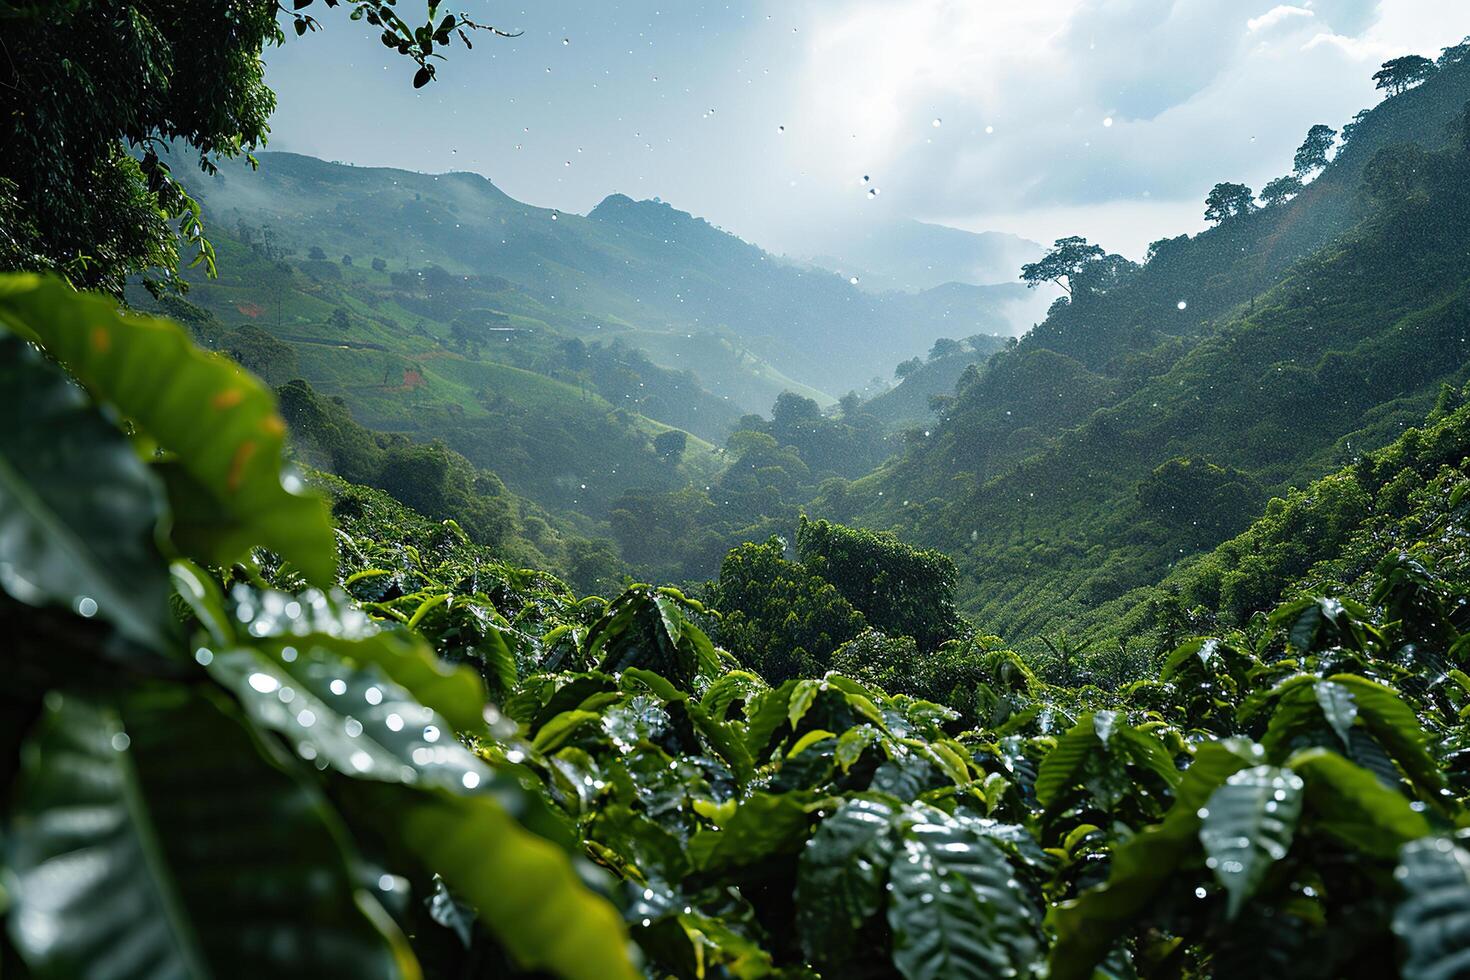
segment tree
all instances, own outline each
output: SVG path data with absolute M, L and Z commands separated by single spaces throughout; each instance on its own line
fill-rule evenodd
M 381 273 L 387 271 L 387 261 L 380 257 L 376 257 L 371 260 L 371 267 L 373 271 Z
M 1460 132 L 1461 144 L 1466 153 L 1470 153 L 1470 101 L 1467 101 L 1463 109 L 1460 124 Z
M 1288 175 L 1276 178 L 1267 183 L 1260 194 L 1260 199 L 1264 207 L 1274 207 L 1287 201 L 1301 192 L 1304 186 L 1300 178 L 1294 175 Z
M 655 452 L 662 458 L 671 462 L 676 462 L 683 454 L 687 446 L 688 434 L 682 430 L 672 429 L 661 433 L 655 437 L 653 443 Z
M 1250 187 L 1239 183 L 1223 182 L 1216 185 L 1207 197 L 1205 216 L 1206 220 L 1221 223 L 1231 218 L 1247 214 L 1252 210 L 1254 194 Z
M 1092 264 L 1104 258 L 1105 250 L 1100 246 L 1089 244 L 1084 237 L 1072 236 L 1056 240 L 1051 250 L 1039 261 L 1023 265 L 1020 276 L 1030 289 L 1047 282 L 1055 283 L 1071 296 L 1076 278 Z
M 785 543 L 775 536 L 763 544 L 746 543 L 728 553 L 721 564 L 719 578 L 711 589 L 710 602 L 723 616 L 718 628 L 720 641 L 743 662 L 755 668 L 774 684 L 796 676 L 819 676 L 824 673 L 835 650 L 867 629 L 863 615 L 831 584 L 799 564 L 784 559 Z
M 1372 76 L 1377 89 L 1387 91 L 1390 97 L 1396 96 L 1428 78 L 1435 70 L 1435 64 L 1427 58 L 1417 55 L 1408 55 L 1384 62 L 1379 71 Z
M 309 248 L 308 257 L 309 261 L 326 261 L 327 256 L 323 248 L 317 245 L 314 245 Z
M 797 553 L 804 567 L 832 584 L 866 619 L 871 626 L 893 637 L 911 636 L 925 652 L 955 636 L 961 624 L 952 599 L 958 573 L 953 560 L 936 551 L 916 549 L 899 541 L 894 535 L 847 527 L 823 520 L 811 521 L 802 515 L 797 531 Z
M 932 361 L 962 353 L 964 348 L 959 341 L 948 338 L 939 338 L 934 341 L 928 354 L 928 360 Z
M 341 263 L 343 266 L 350 267 L 353 265 L 353 257 L 349 254 L 344 254 L 341 259 Z
M 1325 168 L 1328 163 L 1327 153 L 1331 150 L 1336 141 L 1337 131 L 1324 124 L 1317 124 L 1311 127 L 1302 145 L 1297 149 L 1294 159 L 1294 172 L 1297 177 L 1304 178 Z
M 1371 113 L 1372 110 L 1365 109 L 1358 111 L 1350 122 L 1344 125 L 1341 136 L 1342 140 L 1342 146 L 1345 148 L 1354 137 L 1364 121 Z
M 313 0 L 296 0 L 294 13 L 269 0 L 165 4 L 150 0 L 68 0 L 54 3 L 0 3 L 0 32 L 4 37 L 4 85 L 0 85 L 0 199 L 9 198 L 26 221 L 7 225 L 5 236 L 15 236 L 15 248 L 0 242 L 0 269 L 58 270 L 78 286 L 120 294 L 128 277 L 140 274 L 150 290 L 181 289 L 180 243 L 198 252 L 193 262 L 213 273 L 214 254 L 205 235 L 200 208 L 174 179 L 167 158 L 172 149 L 212 174 L 223 158 L 247 155 L 264 143 L 276 98 L 264 80 L 263 49 L 286 40 L 277 16 L 289 17 L 298 36 L 319 26 L 305 11 Z M 390 0 L 331 0 L 378 31 L 384 43 L 418 64 L 425 81 L 433 77 L 432 57 L 450 43 L 452 33 L 481 26 L 455 14 L 415 27 L 393 11 Z
M 339 331 L 345 332 L 350 329 L 351 325 L 350 317 L 348 311 L 341 307 L 337 307 L 333 311 L 328 320 L 329 325 Z
M 1470 60 L 1470 36 L 1468 36 L 1458 44 L 1444 48 L 1436 63 L 1439 68 L 1462 63 Z
M 895 376 L 900 380 L 905 379 L 923 367 L 924 361 L 918 357 L 914 357 L 897 365 L 894 372 Z

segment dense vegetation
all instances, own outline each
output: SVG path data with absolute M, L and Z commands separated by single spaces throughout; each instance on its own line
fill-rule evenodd
M 1470 164 L 1464 137 L 1470 62 L 1450 60 L 1429 80 L 1388 100 L 1356 121 L 1348 143 L 1296 198 L 1229 218 L 1200 236 L 1155 243 L 1149 262 L 1100 291 L 1085 272 L 1071 296 L 1016 346 L 993 357 L 987 371 L 966 377 L 926 439 L 914 440 L 901 461 L 808 507 L 819 515 L 888 529 L 953 556 L 960 568 L 960 608 L 990 631 L 1041 638 L 1063 629 L 1241 531 L 1264 504 L 1386 444 L 1426 416 L 1446 383 L 1458 390 L 1465 382 L 1467 212 Z
M 19 977 L 295 976 L 474 977 L 1457 977 L 1470 956 L 1470 734 L 1470 373 L 1470 43 L 1386 62 L 1375 78 L 1388 100 L 1341 127 L 1313 125 L 1285 174 L 1261 191 L 1222 180 L 1205 200 L 1210 232 L 1156 243 L 1141 266 L 1073 236 L 1023 266 L 1023 281 L 1065 294 L 1019 343 L 988 336 L 997 309 L 953 312 L 982 293 L 958 283 L 910 295 L 861 293 L 849 279 L 785 263 L 670 206 L 613 195 L 585 218 L 524 207 L 474 175 L 432 177 L 271 156 L 263 182 L 223 162 L 262 143 L 272 102 L 259 51 L 338 15 L 365 22 L 429 84 L 445 48 L 483 26 L 431 3 L 420 26 L 386 0 L 239 1 L 196 9 L 117 0 L 0 3 L 10 85 L 0 153 L 0 389 L 20 410 L 0 432 L 0 614 L 8 655 L 0 712 L 0 972 Z M 902 383 L 876 398 L 826 396 L 885 357 Z M 168 153 L 196 154 L 208 180 L 175 180 Z M 211 276 L 180 271 L 182 249 Z
M 1462 711 L 1470 709 L 1463 526 L 1470 479 L 1440 472 L 1430 509 L 1411 476 L 1431 463 L 1422 436 L 1374 459 L 1375 479 L 1404 487 L 1422 546 L 1390 553 L 1362 580 L 1316 591 L 1234 629 L 1186 640 L 1143 679 L 1109 691 L 1087 685 L 1064 658 L 1042 675 L 993 637 L 962 636 L 889 665 L 895 694 L 835 672 L 770 684 L 708 639 L 720 616 L 673 591 L 635 586 L 613 601 L 578 599 L 553 578 L 504 565 L 452 523 L 425 520 L 378 492 L 331 482 L 338 531 L 282 464 L 282 426 L 265 389 L 164 322 L 122 316 L 57 284 L 10 276 L 0 289 L 4 379 L 41 412 L 7 431 L 3 446 L 5 605 L 18 673 L 7 691 L 9 952 L 42 975 L 314 969 L 363 976 L 496 975 L 531 966 L 583 977 L 653 974 L 757 976 L 812 969 L 836 976 L 1141 975 L 1450 976 L 1462 946 L 1444 919 L 1470 903 L 1470 860 L 1452 832 L 1466 820 Z M 797 552 L 811 575 L 884 628 L 960 626 L 945 609 L 954 567 L 882 537 L 820 523 L 802 525 Z M 855 671 L 883 677 L 882 642 L 847 659 Z M 70 371 L 80 388 L 21 340 L 39 345 Z M 886 572 L 906 577 L 898 588 L 870 588 Z

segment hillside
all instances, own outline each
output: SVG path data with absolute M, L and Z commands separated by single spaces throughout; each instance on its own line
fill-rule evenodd
M 231 165 L 214 178 L 188 177 L 214 227 L 268 226 L 278 245 L 303 256 L 315 247 L 334 260 L 349 254 L 361 265 L 379 257 L 393 273 L 435 266 L 491 284 L 495 310 L 538 321 L 559 332 L 586 339 L 619 337 L 658 356 L 664 367 L 693 369 L 702 386 L 749 398 L 738 406 L 746 411 L 766 410 L 780 391 L 779 377 L 837 396 L 927 348 L 936 337 L 988 331 L 1014 295 L 995 297 L 968 311 L 972 321 L 935 325 L 913 317 L 912 300 L 871 295 L 833 272 L 795 266 L 668 204 L 612 194 L 585 216 L 527 205 L 512 199 L 484 177 L 467 173 L 431 175 L 398 170 L 350 167 L 292 154 L 261 153 L 259 171 Z M 750 357 L 705 363 L 667 343 L 670 336 L 687 338 L 715 330 L 739 338 Z M 807 356 L 816 348 L 828 352 L 822 359 Z
M 986 630 L 1038 635 L 1076 621 L 1096 607 L 1164 576 L 1174 564 L 1239 532 L 1268 497 L 1305 484 L 1366 450 L 1386 444 L 1425 415 L 1444 381 L 1460 386 L 1466 358 L 1470 177 L 1463 148 L 1444 148 L 1470 94 L 1470 65 L 1460 63 L 1372 110 L 1327 170 L 1294 201 L 1228 220 L 1208 233 L 1158 244 L 1148 264 L 1103 292 L 1081 293 L 960 389 L 941 422 L 899 462 L 816 503 L 815 513 L 893 529 L 954 556 L 960 567 L 962 607 Z M 1399 146 L 1416 139 L 1436 153 Z
M 899 384 L 865 403 L 864 409 L 893 429 L 927 423 L 937 418 L 933 398 L 947 399 L 952 396 L 962 377 L 973 364 L 978 371 L 985 369 L 992 355 L 1006 347 L 1006 339 L 991 335 L 977 335 L 958 342 L 956 349 L 940 348 L 932 350 L 928 359 L 914 359 L 899 368 L 907 372 L 901 377 Z

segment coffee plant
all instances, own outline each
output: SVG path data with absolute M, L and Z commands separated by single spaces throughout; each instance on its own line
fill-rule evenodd
M 286 462 L 285 430 L 268 392 L 229 362 L 194 348 L 180 329 L 34 276 L 0 277 L 0 379 L 18 410 L 0 437 L 0 610 L 9 640 L 4 690 L 3 903 L 16 975 L 137 977 L 326 972 L 365 976 L 501 976 L 527 971 L 574 977 L 1456 977 L 1470 972 L 1470 850 L 1466 850 L 1470 626 L 1465 596 L 1421 551 L 1392 552 L 1365 581 L 1289 601 L 1238 630 L 1192 639 L 1161 658 L 1152 677 L 1113 689 L 1048 685 L 1018 657 L 978 637 L 958 707 L 886 692 L 835 673 L 770 684 L 709 640 L 714 611 L 674 590 L 637 585 L 611 601 L 573 596 L 557 579 L 497 562 L 453 524 L 424 520 L 376 493 L 322 476 L 332 507 Z M 1461 536 L 1460 489 L 1433 537 Z

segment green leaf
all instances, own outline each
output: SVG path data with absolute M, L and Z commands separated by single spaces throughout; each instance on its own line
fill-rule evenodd
M 1411 780 L 1431 799 L 1437 800 L 1444 781 L 1440 768 L 1428 750 L 1426 736 L 1414 711 L 1390 688 L 1360 676 L 1343 674 L 1328 679 L 1350 692 L 1358 709 L 1359 718 Z
M 15 946 L 38 976 L 76 978 L 338 975 L 390 978 L 419 976 L 417 966 L 384 911 L 354 883 L 335 818 L 317 792 L 269 762 L 225 707 L 198 693 L 176 690 L 124 698 L 118 708 L 54 694 L 26 752 L 5 858 L 16 885 L 9 925 Z
M 285 424 L 276 411 L 274 398 L 261 383 L 224 357 L 198 349 L 179 326 L 165 320 L 135 315 L 123 317 L 112 300 L 77 293 L 61 280 L 22 275 L 0 277 L 0 323 L 54 355 L 97 401 L 110 405 L 170 454 L 187 480 L 174 479 L 174 487 L 207 495 L 201 500 L 188 495 L 171 501 L 187 521 L 204 517 L 207 523 L 188 526 L 187 541 L 207 546 L 197 556 L 222 564 L 241 559 L 247 546 L 265 546 L 296 566 L 314 585 L 331 585 L 336 569 L 336 543 L 323 500 L 307 492 L 299 476 L 284 469 Z
M 1234 918 L 1259 885 L 1271 864 L 1282 859 L 1290 848 L 1301 807 L 1304 783 L 1294 772 L 1270 766 L 1257 766 L 1234 773 L 1209 798 L 1199 835 L 1207 859 L 1206 863 L 1229 896 L 1227 915 Z
M 212 676 L 235 694 L 257 726 L 276 732 L 303 758 L 354 777 L 418 785 L 431 785 L 465 793 L 489 782 L 492 772 L 454 737 L 452 728 L 443 717 L 421 704 L 374 665 L 357 666 L 344 661 L 328 650 L 303 642 L 289 661 L 260 649 L 243 646 L 214 653 L 208 668 Z
M 677 599 L 646 586 L 635 586 L 613 601 L 605 614 L 588 632 L 587 653 L 598 661 L 598 671 L 614 675 L 634 666 L 655 672 L 686 692 L 693 689 L 694 679 L 701 669 L 713 667 L 718 662 L 708 637 L 687 619 Z
M 1394 914 L 1393 927 L 1407 954 L 1403 967 L 1403 976 L 1408 980 L 1454 980 L 1470 973 L 1470 854 L 1447 838 L 1437 837 L 1412 841 L 1402 848 L 1395 876 L 1406 895 Z
M 857 946 L 857 934 L 882 906 L 887 869 L 895 850 L 895 809 L 887 803 L 862 799 L 849 800 L 821 823 L 800 857 L 796 894 L 796 922 L 803 950 L 819 970 L 838 972 L 864 951 Z
M 1371 773 L 1332 751 L 1314 747 L 1297 753 L 1286 764 L 1306 782 L 1306 803 L 1316 816 L 1313 827 L 1371 855 L 1386 858 L 1395 857 L 1401 845 L 1430 833 L 1430 827 L 1424 815 L 1415 811 L 1404 796 L 1386 787 Z
M 642 975 L 631 964 L 628 938 L 620 916 L 611 904 L 585 886 L 569 856 L 555 845 L 523 828 L 497 799 L 487 795 L 455 796 L 439 792 L 413 792 L 399 789 L 396 793 L 379 792 L 384 804 L 376 810 L 380 820 L 433 873 L 439 874 L 458 898 L 475 909 L 479 918 L 525 968 L 550 971 L 570 980 L 635 980 Z
M 734 813 L 723 824 L 721 830 L 700 830 L 689 841 L 689 856 L 697 870 L 718 872 L 759 863 L 774 855 L 796 853 L 806 840 L 815 813 L 839 805 L 835 799 L 803 791 L 778 794 L 756 793 L 739 804 Z
M 9 403 L 25 410 L 0 428 L 0 588 L 28 604 L 57 603 L 85 616 L 99 615 L 135 640 L 158 648 L 170 630 L 168 568 L 155 543 L 165 506 L 162 488 L 119 430 L 90 405 L 80 391 L 25 343 L 0 331 L 0 387 Z
M 941 816 L 910 826 L 889 869 L 892 886 L 887 915 L 893 934 L 893 963 L 908 980 L 945 980 L 1017 976 L 1029 971 L 1039 952 L 1030 910 L 1001 848 Z
M 1118 938 L 1146 912 L 1160 890 L 1177 875 L 1180 865 L 1199 850 L 1200 811 L 1216 788 L 1237 771 L 1261 763 L 1262 751 L 1252 744 L 1232 740 L 1201 744 L 1175 791 L 1175 801 L 1161 824 L 1145 829 L 1114 850 L 1107 882 L 1053 908 L 1048 918 L 1057 938 L 1050 955 L 1050 968 L 1052 980 L 1088 980 Z
M 1358 715 L 1357 705 L 1351 692 L 1341 684 L 1325 679 L 1313 685 L 1314 696 L 1325 718 L 1339 737 L 1345 748 L 1350 748 L 1351 742 L 1350 731 Z
M 222 650 L 240 644 L 235 625 L 251 646 L 267 652 L 282 664 L 308 650 L 319 650 L 338 658 L 350 671 L 373 667 L 410 694 L 414 700 L 438 713 L 457 731 L 469 733 L 482 728 L 486 693 L 478 677 L 467 668 L 443 663 L 418 635 L 399 629 L 386 629 L 341 598 L 310 591 L 297 596 L 269 590 L 258 591 L 237 587 L 232 594 L 231 610 L 208 575 L 188 563 L 174 563 L 174 579 L 179 594 L 209 631 L 209 641 Z

